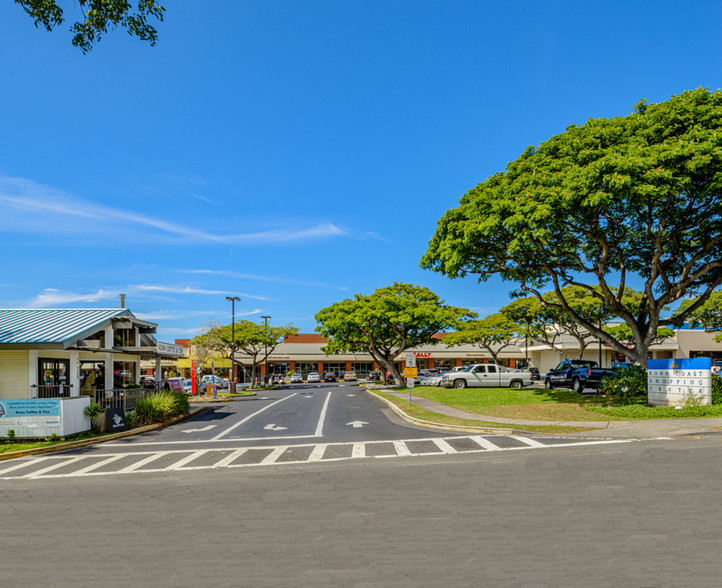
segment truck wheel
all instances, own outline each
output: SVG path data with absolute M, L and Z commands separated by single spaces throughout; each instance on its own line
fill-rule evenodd
M 466 386 L 466 381 L 462 379 L 456 379 L 453 384 L 454 388 L 459 389 L 464 389 Z
M 582 393 L 584 389 L 584 385 L 583 384 L 579 378 L 574 378 L 572 382 L 572 389 L 577 393 Z
M 522 386 L 522 382 L 518 380 L 515 380 L 511 382 L 510 387 L 514 389 L 520 389 L 524 386 Z
M 545 389 L 553 389 L 553 387 L 552 383 L 550 379 L 546 379 L 545 382 Z

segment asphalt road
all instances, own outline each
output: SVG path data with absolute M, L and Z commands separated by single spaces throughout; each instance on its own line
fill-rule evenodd
M 2 520 L 0 572 L 3 587 L 28 586 L 315 586 L 392 587 L 441 586 L 576 586 L 696 587 L 719 586 L 722 571 L 719 493 L 722 482 L 722 437 L 685 438 L 602 444 L 522 442 L 508 437 L 464 451 L 465 436 L 457 437 L 459 451 L 417 455 L 389 454 L 394 459 L 350 459 L 269 464 L 264 467 L 217 467 L 138 470 L 126 475 L 63 476 L 14 477 L 9 474 L 0 479 L 0 516 Z M 242 450 L 257 446 L 247 438 L 251 430 L 277 436 L 287 431 L 268 432 L 266 425 L 287 426 L 289 436 L 314 435 L 326 398 L 322 393 L 314 410 L 283 422 L 272 406 L 220 438 Z M 323 434 L 339 429 L 344 436 L 362 434 L 341 422 L 361 414 L 365 401 L 344 396 L 345 386 L 331 388 Z M 389 422 L 377 406 L 372 418 L 380 435 L 389 426 L 390 439 L 350 441 L 345 437 L 329 443 L 387 443 L 421 437 L 438 440 L 431 433 Z M 198 443 L 216 449 L 212 438 L 281 396 L 242 404 L 242 415 L 221 417 Z M 144 440 L 137 437 L 129 452 L 157 450 Z M 284 439 L 284 444 L 304 446 L 308 439 Z M 347 397 L 349 404 L 337 412 L 331 406 Z M 289 410 L 294 396 L 274 406 Z

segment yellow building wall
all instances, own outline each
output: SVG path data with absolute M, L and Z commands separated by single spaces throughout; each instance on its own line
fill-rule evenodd
M 0 351 L 0 398 L 29 398 L 29 383 L 28 350 L 9 350 L 7 351 Z

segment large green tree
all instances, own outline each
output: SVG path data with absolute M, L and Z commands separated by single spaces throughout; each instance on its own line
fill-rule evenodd
M 403 378 L 395 362 L 395 358 L 409 348 L 441 342 L 434 335 L 457 325 L 458 321 L 474 316 L 467 309 L 449 306 L 428 288 L 402 283 L 395 284 L 379 289 L 369 296 L 359 294 L 320 310 L 315 316 L 318 325 L 316 331 L 329 339 L 324 349 L 326 353 L 363 352 L 368 353 L 381 365 L 390 371 L 397 385 L 403 385 Z
M 257 323 L 247 320 L 240 320 L 235 323 L 235 332 L 233 332 L 232 325 L 217 326 L 203 334 L 191 340 L 192 345 L 212 345 L 213 352 L 227 357 L 231 357 L 231 351 L 234 340 L 236 353 L 239 349 L 251 358 L 251 381 L 255 384 L 258 366 L 263 363 L 288 336 L 298 334 L 298 329 L 290 324 L 275 327 L 264 323 Z
M 701 327 L 708 332 L 713 332 L 722 331 L 722 290 L 715 290 L 702 305 L 697 306 L 696 310 L 687 315 L 686 322 L 693 328 Z M 685 321 L 677 318 L 681 311 L 685 310 L 694 304 L 697 298 L 685 300 L 681 303 L 678 312 L 675 316 L 676 326 L 681 326 Z M 715 336 L 716 342 L 722 342 L 722 332 Z
M 722 91 L 692 90 L 658 104 L 639 103 L 634 112 L 624 117 L 591 119 L 581 126 L 573 125 L 537 147 L 530 147 L 503 172 L 497 173 L 465 194 L 458 207 L 447 211 L 439 221 L 421 265 L 453 278 L 475 273 L 481 281 L 497 276 L 517 284 L 522 291 L 536 296 L 541 304 L 563 311 L 586 330 L 632 360 L 644 363 L 659 328 L 672 324 L 671 317 L 661 318 L 662 309 L 692 292 L 699 297 L 676 317 L 684 320 L 704 304 L 722 279 Z M 570 284 L 585 289 L 628 325 L 633 337 L 631 348 L 577 312 L 562 291 Z M 641 292 L 639 303 L 627 303 L 626 292 L 631 281 Z M 553 301 L 543 298 L 544 288 L 554 291 Z
M 73 34 L 72 43 L 86 53 L 111 29 L 118 27 L 125 28 L 130 35 L 155 45 L 157 41 L 157 31 L 147 20 L 153 17 L 162 23 L 165 10 L 157 0 L 137 0 L 135 7 L 129 0 L 74 0 L 73 4 L 80 9 L 83 18 L 77 21 L 70 27 Z M 42 27 L 49 31 L 63 23 L 65 19 L 64 11 L 56 0 L 13 0 L 31 16 L 36 27 Z
M 512 347 L 519 334 L 519 326 L 501 313 L 495 313 L 479 319 L 470 319 L 459 323 L 455 331 L 445 336 L 443 341 L 445 345 L 452 347 L 467 344 L 476 345 L 490 354 L 495 363 L 499 363 L 499 354 L 508 347 Z
M 571 336 L 576 342 L 576 359 L 582 359 L 587 346 L 596 339 L 581 325 L 562 309 L 553 304 L 556 297 L 555 292 L 547 292 L 542 295 L 542 302 L 535 296 L 520 297 L 501 309 L 500 313 L 518 325 L 522 334 L 535 342 L 547 345 L 565 359 L 572 359 L 565 345 L 560 345 L 560 336 Z M 576 286 L 568 286 L 562 289 L 562 294 L 571 308 L 588 322 L 597 325 L 605 323 L 614 316 L 600 299 L 587 290 Z M 627 298 L 635 293 L 628 291 Z M 543 304 L 544 300 L 552 304 Z

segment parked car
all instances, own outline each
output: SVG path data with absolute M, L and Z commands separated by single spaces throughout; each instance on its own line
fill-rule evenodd
M 171 391 L 176 392 L 184 392 L 184 378 L 180 377 L 172 377 L 165 380 L 163 384 L 163 390 Z
M 591 388 L 598 389 L 603 378 L 612 375 L 615 371 L 611 368 L 600 368 L 596 361 L 584 360 L 567 360 L 559 363 L 555 369 L 548 372 L 545 376 L 545 389 L 551 389 L 557 387 L 566 388 L 570 388 L 576 392 L 581 393 L 586 388 Z
M 379 381 L 381 378 L 381 374 L 378 372 L 372 371 L 374 372 L 369 372 L 367 376 L 367 381 Z
M 298 373 L 292 373 L 290 377 L 290 383 L 303 383 L 303 379 L 302 374 Z
M 531 367 L 527 369 L 531 375 L 531 379 L 535 381 L 537 381 L 541 379 L 541 375 L 539 369 L 536 367 Z
M 337 380 L 335 373 L 329 372 L 324 375 L 323 381 L 326 382 L 336 382 Z
M 344 375 L 344 380 L 347 381 L 355 381 L 357 380 L 357 376 L 355 371 L 346 371 Z
M 283 376 L 279 374 L 276 374 L 271 376 L 269 382 L 274 385 L 280 385 L 284 384 L 284 380 Z
M 312 382 L 320 382 L 320 377 L 318 373 L 314 372 L 310 373 L 308 373 L 307 378 L 307 382 L 311 383 Z
M 465 371 L 470 367 L 468 366 L 456 366 L 450 371 L 453 372 L 461 372 Z
M 521 388 L 532 384 L 531 374 L 522 372 L 512 372 L 504 371 L 501 366 L 494 364 L 474 364 L 466 370 L 462 372 L 450 372 L 441 376 L 441 385 L 448 388 L 454 387 L 460 389 L 468 387 L 502 387 Z
M 183 382 L 183 391 L 188 394 L 192 393 L 192 379 L 186 378 Z
M 141 385 L 146 389 L 155 389 L 156 384 L 155 383 L 155 377 L 151 375 L 144 375 L 142 376 L 141 377 Z

